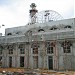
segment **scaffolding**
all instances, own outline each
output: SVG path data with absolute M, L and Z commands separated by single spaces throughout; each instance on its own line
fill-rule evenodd
M 33 56 L 34 68 L 38 68 L 38 46 L 39 48 L 38 43 L 38 37 L 36 32 L 36 28 L 34 32 L 35 32 L 35 35 L 33 36 L 34 38 L 32 41 L 32 50 Z

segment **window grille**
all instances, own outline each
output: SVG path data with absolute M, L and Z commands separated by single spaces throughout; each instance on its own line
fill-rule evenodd
M 52 54 L 53 52 L 54 44 L 49 42 L 47 44 L 47 52 L 48 54 Z
M 13 49 L 9 49 L 9 54 L 13 54 Z
M 20 54 L 25 54 L 25 52 L 24 48 L 21 48 L 20 50 Z
M 0 48 L 0 56 L 2 54 L 2 50 Z

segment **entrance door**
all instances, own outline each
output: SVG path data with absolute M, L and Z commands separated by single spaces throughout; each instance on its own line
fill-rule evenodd
M 54 57 L 50 56 L 48 58 L 48 65 L 50 70 L 53 70 L 53 58 Z
M 24 67 L 24 57 L 22 55 L 20 58 L 20 67 Z
M 12 57 L 9 57 L 9 66 L 11 69 L 12 65 Z
M 33 56 L 33 66 L 34 68 L 38 68 L 38 56 Z

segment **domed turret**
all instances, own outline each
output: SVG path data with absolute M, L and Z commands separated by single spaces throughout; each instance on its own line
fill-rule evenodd
M 30 6 L 31 8 L 30 12 L 29 12 L 31 17 L 33 17 L 38 11 L 36 8 L 35 2 L 34 4 L 33 2 Z
M 32 23 L 36 23 L 36 17 L 33 18 L 33 16 L 39 11 L 36 9 L 36 5 L 37 4 L 33 3 L 30 5 L 31 9 L 32 10 L 29 10 L 31 23 L 34 24 Z

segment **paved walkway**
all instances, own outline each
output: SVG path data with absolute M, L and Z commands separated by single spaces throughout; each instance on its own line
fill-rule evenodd
M 75 71 L 59 71 L 47 70 L 35 69 L 29 70 L 31 69 L 18 68 L 0 68 L 0 75 L 75 75 Z

